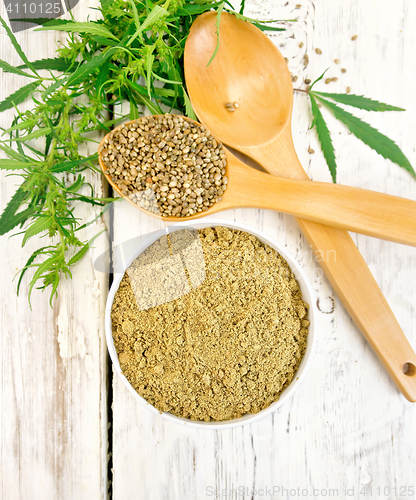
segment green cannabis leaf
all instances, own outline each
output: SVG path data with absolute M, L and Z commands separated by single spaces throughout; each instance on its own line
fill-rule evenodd
M 258 21 L 249 17 L 243 15 L 241 11 L 238 13 L 234 11 L 230 11 L 226 10 L 231 13 L 238 19 L 249 22 L 258 28 L 262 31 L 285 31 L 285 28 L 280 27 L 270 26 L 270 23 L 295 22 L 296 22 L 296 19 L 280 20 L 272 20 Z
M 99 24 L 87 22 L 68 22 L 62 25 L 58 25 L 54 24 L 41 27 L 43 28 L 38 28 L 34 31 L 56 30 L 70 32 L 74 33 L 87 34 L 101 36 L 105 38 L 110 38 L 119 41 L 111 32 L 110 30 Z
M 22 184 L 17 190 L 8 204 L 4 210 L 0 218 L 0 235 L 4 234 L 15 227 L 15 225 L 9 229 L 11 219 L 15 216 L 16 212 L 22 204 L 26 201 L 30 194 L 25 190 Z
M 342 121 L 355 136 L 385 158 L 388 159 L 402 167 L 416 177 L 416 174 L 409 161 L 395 142 L 365 122 L 331 102 L 323 98 L 317 94 L 315 94 L 318 99 L 327 109 L 331 110 L 334 115 L 338 120 Z
M 385 111 L 405 111 L 404 109 L 399 107 L 393 106 L 362 96 L 351 94 L 327 93 L 320 92 L 314 91 L 315 94 L 324 98 L 328 98 L 340 103 L 368 111 L 384 112 Z
M 64 58 L 45 58 L 47 59 L 42 59 L 31 62 L 33 68 L 37 70 L 43 70 L 41 69 L 50 70 L 54 70 L 63 72 L 65 71 L 69 71 L 71 67 L 71 64 L 67 62 Z M 17 69 L 26 69 L 28 65 L 24 64 L 17 67 Z
M 22 102 L 34 92 L 41 82 L 34 82 L 22 87 L 9 96 L 0 103 L 0 112 L 2 112 L 15 106 L 16 106 Z
M 320 110 L 313 94 L 310 94 L 311 107 L 313 116 L 314 118 L 311 127 L 316 126 L 318 136 L 324 156 L 326 160 L 328 166 L 334 183 L 336 183 L 336 178 L 337 168 L 334 149 L 328 128 Z
M 191 102 L 187 93 L 184 87 L 182 85 L 183 96 L 185 101 L 186 113 L 188 117 L 196 121 L 197 121 L 197 118 L 192 106 Z
M 157 23 L 161 18 L 169 15 L 169 12 L 164 8 L 158 5 L 155 5 L 149 15 L 147 16 L 145 21 L 141 25 L 138 21 L 137 9 L 135 9 L 137 24 L 136 27 L 137 29 L 133 36 L 128 40 L 127 46 L 130 46 L 137 37 L 142 35 L 145 30 L 149 29 Z
M 10 29 L 5 21 L 0 17 L 0 22 L 5 30 L 9 38 L 17 53 L 22 60 L 27 66 L 30 70 L 31 70 L 38 76 L 39 76 L 36 71 L 32 64 L 31 64 L 18 43 L 16 38 Z
M 209 66 L 215 57 L 218 52 L 220 44 L 220 22 L 222 13 L 224 9 L 225 3 L 226 2 L 221 2 L 217 8 L 216 27 L 217 42 L 213 53 L 207 65 L 208 66 Z
M 45 230 L 50 228 L 54 222 L 53 216 L 40 216 L 25 232 L 24 237 L 22 242 L 22 246 L 26 245 L 27 240 L 39 233 Z
M 337 119 L 346 125 L 352 134 L 378 153 L 385 158 L 390 160 L 406 170 L 416 178 L 416 174 L 408 159 L 395 142 L 364 121 L 345 110 L 334 103 L 338 103 L 369 111 L 381 112 L 390 111 L 405 111 L 402 108 L 390 105 L 362 96 L 351 94 L 326 93 L 313 90 L 314 85 L 318 82 L 322 80 L 327 70 L 323 74 L 318 77 L 312 84 L 307 92 L 311 102 L 311 107 L 313 118 L 311 128 L 316 127 L 317 132 L 321 147 L 334 183 L 336 179 L 337 168 L 334 149 L 328 128 L 318 105 L 317 100 L 323 106 L 330 110 Z
M 28 162 L 24 161 L 19 161 L 11 159 L 0 159 L 0 169 L 11 170 L 21 170 L 21 169 L 29 167 L 30 165 Z
M 35 75 L 31 75 L 25 72 L 17 67 L 16 68 L 12 66 L 6 62 L 0 59 L 0 68 L 4 70 L 3 71 L 20 75 L 26 77 L 32 78 L 36 78 L 36 76 Z

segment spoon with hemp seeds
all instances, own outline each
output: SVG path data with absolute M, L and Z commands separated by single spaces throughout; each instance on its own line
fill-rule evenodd
M 345 186 L 273 176 L 247 166 L 216 140 L 206 128 L 190 118 L 167 114 L 146 117 L 123 124 L 105 136 L 99 146 L 99 164 L 108 181 L 118 193 L 138 208 L 155 217 L 168 221 L 180 221 L 184 218 L 194 219 L 228 209 L 241 208 L 257 208 L 274 210 L 335 227 L 401 243 L 416 246 L 416 202 L 366 190 Z

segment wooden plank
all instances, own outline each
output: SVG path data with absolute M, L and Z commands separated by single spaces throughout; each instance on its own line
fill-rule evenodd
M 21 238 L 10 238 L 6 235 L 0 239 L 0 247 L 2 263 L 1 282 L 1 383 L 0 404 L 2 416 L 0 421 L 1 463 L 0 497 L 4 499 L 98 499 L 107 497 L 107 390 L 106 347 L 104 338 L 103 317 L 108 285 L 108 276 L 94 270 L 91 254 L 74 269 L 73 281 L 64 281 L 59 288 L 59 298 L 53 310 L 49 307 L 47 293 L 34 292 L 32 296 L 33 312 L 29 309 L 26 292 L 27 278 L 23 282 L 21 297 L 16 297 L 16 283 L 11 280 L 18 269 L 23 267 L 30 253 L 43 242 L 34 238 L 26 248 L 21 249 Z M 29 30 L 15 35 L 31 60 L 54 55 L 56 41 L 65 38 L 53 32 L 39 33 Z M 21 64 L 2 28 L 0 36 L 0 57 L 13 64 Z M 1 100 L 22 85 L 24 78 L 2 74 Z M 17 178 L 2 176 L 0 207 L 4 208 L 17 184 Z M 85 19 L 88 14 L 95 15 L 88 7 L 94 2 L 81 2 L 74 12 L 77 19 Z M 87 180 L 92 183 L 98 196 L 106 191 L 99 175 L 87 173 Z M 86 221 L 95 212 L 88 207 L 83 207 L 76 213 Z M 14 115 L 14 111 L 1 114 L 1 126 L 7 126 Z M 7 18 L 2 2 L 0 12 L 3 18 Z M 90 155 L 94 148 L 89 146 Z
M 292 218 L 267 211 L 238 210 L 219 214 L 221 218 L 243 221 L 263 230 L 287 246 L 307 272 L 315 289 L 320 308 L 319 345 L 309 375 L 295 396 L 278 411 L 248 426 L 224 431 L 199 431 L 170 423 L 140 407 L 115 374 L 113 384 L 114 397 L 113 412 L 113 495 L 116 500 L 134 499 L 254 498 L 325 497 L 332 488 L 334 497 L 346 499 L 345 487 L 357 499 L 361 490 L 376 495 L 378 487 L 385 498 L 404 498 L 402 487 L 413 486 L 416 473 L 414 407 L 400 395 L 338 300 L 319 268 Z M 300 86 L 304 78 L 315 79 L 330 65 L 330 76 L 338 77 L 339 81 L 318 87 L 323 91 L 344 92 L 348 85 L 355 92 L 408 108 L 406 113 L 372 114 L 356 112 L 396 140 L 415 166 L 416 158 L 412 140 L 416 124 L 416 97 L 409 89 L 415 77 L 412 52 L 416 39 L 416 7 L 411 0 L 402 0 L 392 5 L 388 0 L 365 2 L 291 0 L 285 5 L 273 1 L 247 0 L 247 15 L 268 19 L 300 18 L 287 32 L 269 35 L 289 60 L 289 67 Z M 415 249 L 360 236 L 354 237 L 412 345 L 416 348 L 415 311 L 416 288 L 410 278 L 416 275 Z M 382 158 L 351 136 L 342 125 L 328 117 L 338 158 L 340 182 L 416 199 L 416 183 L 406 172 Z M 319 147 L 315 132 L 308 130 L 311 118 L 306 96 L 296 93 L 293 120 L 293 134 L 298 155 L 312 179 L 330 181 L 330 176 Z M 136 211 L 125 203 L 116 206 L 114 221 L 115 243 L 161 228 L 162 224 Z M 292 495 L 288 490 L 298 488 L 308 492 Z M 309 55 L 309 65 L 305 69 L 304 54 Z M 316 47 L 322 49 L 322 55 L 315 54 Z M 310 146 L 316 154 L 307 153 Z M 358 33 L 356 42 L 350 39 Z M 339 57 L 341 65 L 333 63 Z

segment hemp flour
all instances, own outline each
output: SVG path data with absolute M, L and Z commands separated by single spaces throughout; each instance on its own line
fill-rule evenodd
M 178 298 L 145 310 L 140 309 L 129 276 L 129 270 L 125 274 L 115 295 L 112 310 L 113 338 L 123 373 L 136 391 L 148 402 L 160 411 L 195 420 L 226 420 L 261 411 L 278 399 L 283 389 L 291 383 L 306 349 L 309 322 L 307 316 L 309 305 L 303 301 L 301 291 L 292 271 L 280 254 L 248 233 L 223 227 L 198 229 L 203 255 L 205 279 L 200 284 Z M 163 274 L 151 279 L 163 280 Z

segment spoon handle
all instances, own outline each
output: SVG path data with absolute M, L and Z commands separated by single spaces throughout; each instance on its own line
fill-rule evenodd
M 303 219 L 297 218 L 297 223 L 312 248 L 335 292 L 353 320 L 378 357 L 388 374 L 405 398 L 411 402 L 416 402 L 416 355 L 382 292 L 358 248 L 347 231 L 334 228 Z M 290 134 L 287 132 L 287 141 L 277 141 L 268 148 L 253 148 L 245 152 L 258 162 L 270 173 L 277 176 L 287 176 L 293 178 L 306 179 L 312 184 L 296 156 Z M 285 155 L 288 160 L 276 162 L 276 157 L 283 158 Z
M 375 237 L 409 245 L 416 246 L 416 202 L 406 199 L 362 189 L 320 182 L 311 182 L 303 180 L 275 177 L 252 169 L 242 165 L 229 181 L 233 191 L 232 201 L 239 207 L 254 207 L 275 210 L 331 226 L 364 234 Z

